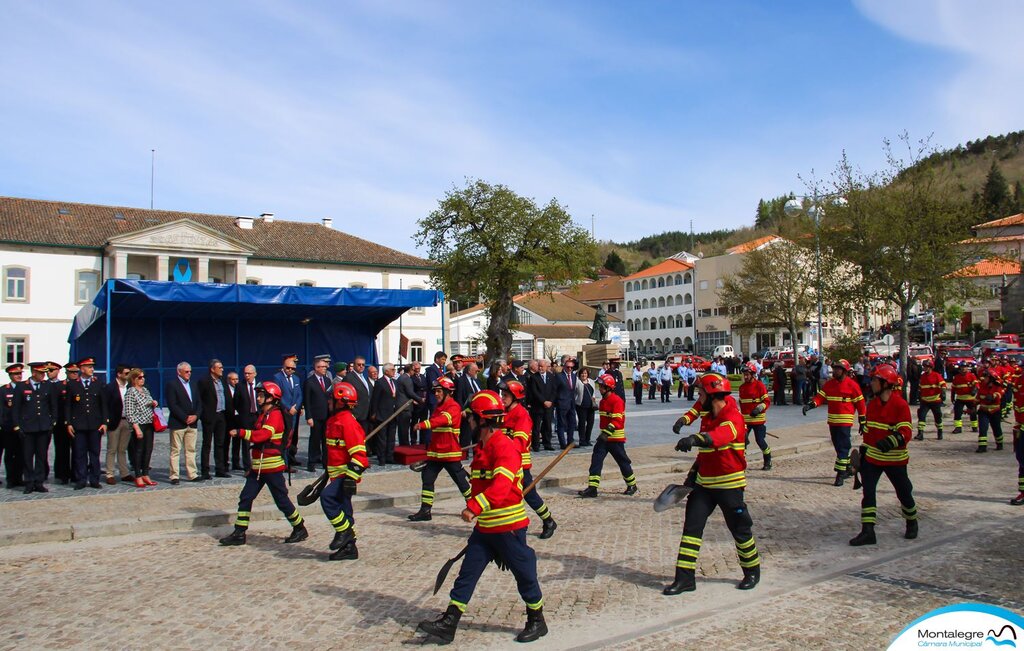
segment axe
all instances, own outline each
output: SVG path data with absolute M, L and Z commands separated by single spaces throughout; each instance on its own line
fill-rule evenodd
M 533 480 L 523 491 L 524 496 L 536 487 L 541 480 L 576 446 L 576 442 L 572 442 L 536 476 Z M 454 564 L 460 560 L 468 551 L 468 543 L 456 556 L 450 559 L 443 565 L 436 578 L 434 585 L 433 594 L 436 595 Z
M 312 483 L 303 488 L 298 495 L 296 500 L 300 506 L 305 506 L 313 503 L 319 500 L 320 494 L 329 481 L 329 474 L 327 469 Z M 410 399 L 400 407 L 390 416 L 379 424 L 365 437 L 366 443 L 411 404 L 415 401 Z

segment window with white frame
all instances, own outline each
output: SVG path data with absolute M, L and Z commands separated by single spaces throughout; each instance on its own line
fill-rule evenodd
M 3 335 L 2 340 L 2 346 L 5 366 L 17 363 L 25 364 L 27 359 L 28 335 Z
M 29 299 L 29 271 L 27 267 L 17 266 L 5 266 L 3 269 L 3 279 L 4 283 L 3 292 L 3 300 L 8 301 L 27 302 Z
M 609 303 L 606 310 L 609 314 L 618 312 L 617 311 L 617 305 L 614 303 Z
M 419 315 L 425 314 L 425 309 L 422 305 L 417 307 L 410 308 L 408 312 L 411 314 L 421 314 Z M 414 290 L 422 290 L 425 288 L 418 286 L 414 286 L 407 289 Z
M 423 362 L 424 346 L 424 342 L 421 340 L 410 341 L 409 350 L 409 358 L 410 362 Z
M 708 288 L 708 281 L 706 280 L 703 280 L 699 281 L 699 289 L 702 290 L 707 290 Z
M 80 304 L 84 304 L 89 302 L 97 292 L 99 288 L 99 272 L 95 270 L 78 270 L 76 273 L 76 303 Z

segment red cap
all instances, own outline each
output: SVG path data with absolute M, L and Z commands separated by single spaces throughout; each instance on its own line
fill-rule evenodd
M 5 368 L 6 373 L 13 374 L 20 373 L 24 371 L 24 364 L 19 363 L 15 363 L 10 365 Z
M 95 366 L 95 362 L 94 358 L 90 357 L 85 357 L 78 361 L 78 367 L 85 366 Z

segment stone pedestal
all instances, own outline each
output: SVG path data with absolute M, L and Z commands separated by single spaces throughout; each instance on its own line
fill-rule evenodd
M 594 372 L 601 368 L 602 364 L 609 359 L 620 357 L 621 355 L 619 346 L 614 344 L 585 344 L 581 353 L 580 365 L 589 367 L 591 370 L 591 376 L 595 377 Z

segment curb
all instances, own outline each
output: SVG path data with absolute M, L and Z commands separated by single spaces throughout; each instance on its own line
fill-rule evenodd
M 167 514 L 64 525 L 55 525 L 4 531 L 0 532 L 0 547 L 31 544 L 62 542 L 135 534 L 183 531 L 206 527 L 220 527 L 232 524 L 236 511 L 211 510 L 192 513 Z M 359 511 L 373 511 L 399 507 L 412 507 L 420 504 L 420 491 L 406 491 L 390 495 L 357 495 L 353 500 L 353 506 Z M 787 458 L 832 448 L 829 440 L 784 446 L 772 451 L 773 459 Z M 688 460 L 637 465 L 633 468 L 643 475 L 658 475 L 687 472 L 690 464 Z M 586 484 L 587 474 L 572 474 L 567 476 L 546 478 L 540 482 L 540 488 L 555 488 Z M 251 510 L 250 522 L 280 519 L 280 514 L 275 505 L 262 505 Z M 455 487 L 436 490 L 435 502 L 460 495 Z M 305 518 L 321 513 L 318 503 L 298 508 Z M 752 456 L 760 457 L 757 450 Z

